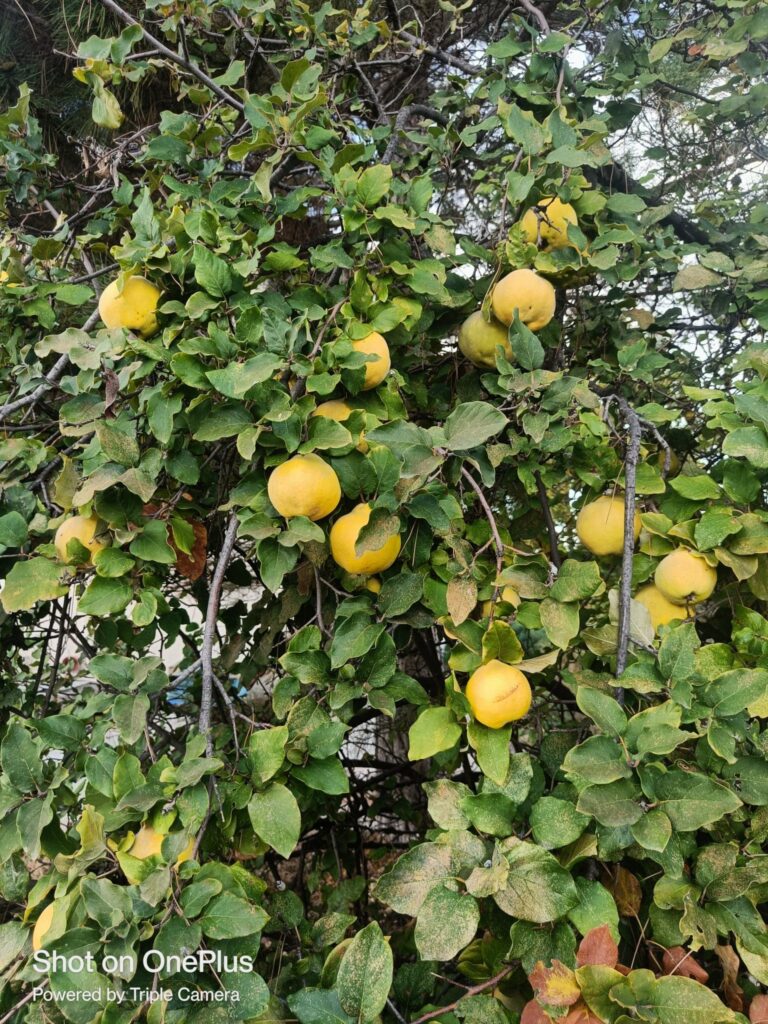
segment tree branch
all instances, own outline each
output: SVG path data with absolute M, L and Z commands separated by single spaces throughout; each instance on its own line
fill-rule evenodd
M 35 390 L 20 398 L 0 406 L 0 422 L 6 416 L 28 406 L 34 407 L 40 400 L 59 380 L 63 375 L 69 364 L 69 357 L 66 353 L 61 355 L 49 372 L 44 375 L 43 382 Z M 86 332 L 92 328 L 99 319 L 98 308 L 89 317 L 81 329 Z
M 224 579 L 234 546 L 238 527 L 237 515 L 232 511 L 227 527 L 212 581 L 206 612 L 201 658 L 202 670 L 202 684 L 199 719 L 199 733 L 205 737 L 208 757 L 212 755 L 211 718 L 212 691 L 214 684 L 213 659 L 213 647 Z
M 399 133 L 403 130 L 408 119 L 411 114 L 417 114 L 430 119 L 445 127 L 449 124 L 448 116 L 431 107 L 420 104 L 411 104 L 404 107 L 398 112 L 393 125 L 386 149 L 381 161 L 385 165 L 391 163 L 396 150 Z
M 547 19 L 541 10 L 532 3 L 531 0 L 519 0 L 520 5 L 530 14 L 534 17 L 544 35 L 550 34 L 550 28 Z
M 641 429 L 640 418 L 625 399 L 617 395 L 608 400 L 608 406 L 614 400 L 619 407 L 629 430 L 629 442 L 626 447 L 624 501 L 624 535 L 619 600 L 616 678 L 619 678 L 625 671 L 629 645 L 631 618 L 630 614 L 633 555 L 635 542 L 634 533 L 634 520 L 636 504 L 636 473 L 641 441 Z M 617 696 L 621 699 L 624 691 L 619 690 Z
M 164 56 L 189 72 L 206 86 L 220 99 L 241 113 L 244 111 L 244 104 L 237 98 L 219 86 L 200 68 L 193 62 L 180 55 L 167 46 L 154 36 L 136 19 L 121 7 L 113 0 L 99 0 L 103 5 L 126 24 L 139 27 L 146 41 L 155 48 Z

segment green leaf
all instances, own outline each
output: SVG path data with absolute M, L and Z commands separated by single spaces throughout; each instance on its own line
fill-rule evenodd
M 41 834 L 44 828 L 53 820 L 54 814 L 52 806 L 54 795 L 52 791 L 44 798 L 38 798 L 24 802 L 17 812 L 16 821 L 17 830 L 26 856 L 33 860 L 40 858 L 41 848 Z
M 517 634 L 508 622 L 496 618 L 482 638 L 482 657 L 483 663 L 496 659 L 508 664 L 513 665 L 522 661 L 525 655 Z
M 631 826 L 631 834 L 638 844 L 646 849 L 657 852 L 662 852 L 666 849 L 672 834 L 672 825 L 669 818 L 663 811 L 656 809 L 650 809 L 640 819 Z
M 669 818 L 674 829 L 683 832 L 693 831 L 718 821 L 742 806 L 742 802 L 728 786 L 696 772 L 671 771 L 654 774 L 652 785 L 654 798 L 659 807 Z
M 226 296 L 232 288 L 233 278 L 227 263 L 220 257 L 201 244 L 196 244 L 193 248 L 193 262 L 195 278 L 197 282 L 208 294 L 218 298 Z
M 393 957 L 389 944 L 385 938 L 378 923 L 372 922 L 355 935 L 345 953 L 338 971 L 336 987 L 342 1008 L 356 1020 L 362 1024 L 373 1021 L 381 1012 L 386 1004 L 393 978 Z
M 28 560 L 18 561 L 12 567 L 5 580 L 0 597 L 0 602 L 7 613 L 30 609 L 39 601 L 49 601 L 64 595 L 68 589 L 59 582 L 64 569 L 57 564 L 43 557 L 34 557 Z
M 385 580 L 377 600 L 377 604 L 382 613 L 389 618 L 395 618 L 405 614 L 413 605 L 421 599 L 423 593 L 424 577 L 418 573 L 403 572 Z
M 452 711 L 446 707 L 430 707 L 423 710 L 409 730 L 409 747 L 408 758 L 412 761 L 429 758 L 443 751 L 451 749 L 461 738 L 461 729 Z
M 284 725 L 255 731 L 250 738 L 248 746 L 248 755 L 252 770 L 252 778 L 255 783 L 265 783 L 277 773 L 283 764 L 285 757 L 284 749 L 288 739 L 288 726 Z
M 473 896 L 457 891 L 456 882 L 449 886 L 444 883 L 431 890 L 420 909 L 416 921 L 414 937 L 418 952 L 423 960 L 450 961 L 475 938 L 480 918 L 479 906 Z
M 388 165 L 377 164 L 368 168 L 361 174 L 356 186 L 356 194 L 361 203 L 367 208 L 372 208 L 389 192 L 393 174 L 392 167 Z
M 563 760 L 562 769 L 569 778 L 588 783 L 604 784 L 631 777 L 632 771 L 622 750 L 617 742 L 607 736 L 592 736 L 580 744 L 570 749 Z
M 209 371 L 205 374 L 217 391 L 231 399 L 242 399 L 251 388 L 270 379 L 283 363 L 280 357 L 268 352 L 262 352 L 243 362 L 232 362 L 222 369 Z
M 619 941 L 619 913 L 614 898 L 608 890 L 598 882 L 579 876 L 575 881 L 580 903 L 568 912 L 568 919 L 582 935 L 588 934 L 591 930 L 604 924 L 608 925 L 615 940 Z
M 58 714 L 41 719 L 36 722 L 37 731 L 43 740 L 53 749 L 70 750 L 77 750 L 86 735 L 86 727 L 84 722 L 67 714 Z
M 517 311 L 515 311 L 515 318 L 509 329 L 508 336 L 514 357 L 518 364 L 525 370 L 532 371 L 542 367 L 545 359 L 545 351 L 537 336 L 524 324 L 520 321 Z
M 543 923 L 559 920 L 578 904 L 578 894 L 573 880 L 569 872 L 563 868 L 551 854 L 534 844 L 511 838 L 502 843 L 505 856 L 511 867 L 507 887 L 493 896 L 501 910 L 513 917 L 537 923 Z
M 682 268 L 676 275 L 672 284 L 672 291 L 695 290 L 715 286 L 721 283 L 722 279 L 719 275 L 698 264 L 691 264 Z
M 573 639 L 578 635 L 580 627 L 579 605 L 560 602 L 547 597 L 539 606 L 541 623 L 550 641 L 562 650 L 567 650 Z
M 510 764 L 510 748 L 511 726 L 495 729 L 491 729 L 472 719 L 467 726 L 467 738 L 475 753 L 478 763 L 484 775 L 499 786 L 505 786 Z
M 143 735 L 150 706 L 150 700 L 146 694 L 141 693 L 136 695 L 121 694 L 115 697 L 112 713 L 112 717 L 124 743 L 131 745 Z
M 466 451 L 481 445 L 504 429 L 508 421 L 504 414 L 486 402 L 471 401 L 459 404 L 447 418 L 444 427 L 448 451 Z
M 554 600 L 562 602 L 574 602 L 583 601 L 594 595 L 602 584 L 599 568 L 596 562 L 582 562 L 571 559 L 567 559 L 560 568 L 557 578 L 550 589 L 550 595 Z
M 252 796 L 248 804 L 248 813 L 253 829 L 257 836 L 274 849 L 283 857 L 289 857 L 296 846 L 301 832 L 301 815 L 295 796 L 281 783 L 272 783 L 267 789 Z
M 432 888 L 455 875 L 453 857 L 449 847 L 431 843 L 423 843 L 413 847 L 400 857 L 392 867 L 380 877 L 373 890 L 376 899 L 387 905 L 397 913 L 411 917 L 416 916 L 427 895 Z
M 43 778 L 42 763 L 42 750 L 39 744 L 24 727 L 12 722 L 7 728 L 0 747 L 0 764 L 6 777 L 12 786 L 23 793 L 35 792 L 42 783 Z
M 209 903 L 200 921 L 203 933 L 211 939 L 222 940 L 248 936 L 261 932 L 268 919 L 268 915 L 259 907 L 255 907 L 245 900 L 229 892 L 224 892 Z
M 176 563 L 176 554 L 168 541 L 168 527 L 166 521 L 162 519 L 155 519 L 145 523 L 140 534 L 131 542 L 129 549 L 132 555 L 147 561 L 170 565 Z
M 252 418 L 242 404 L 235 404 L 230 402 L 214 407 L 193 433 L 194 439 L 200 441 L 215 441 L 238 434 L 246 428 L 252 426 Z
M 589 823 L 590 818 L 577 810 L 573 803 L 553 797 L 546 796 L 539 799 L 532 807 L 529 819 L 534 838 L 544 849 L 556 849 L 569 844 L 577 840 Z
M 435 823 L 441 828 L 446 830 L 457 829 L 466 829 L 469 824 L 469 820 L 461 807 L 462 800 L 471 793 L 468 787 L 461 783 L 456 783 L 446 779 L 438 779 L 423 783 L 423 788 L 427 795 L 428 801 L 428 813 Z
M 543 126 L 539 124 L 531 111 L 522 109 L 515 104 L 510 104 L 500 98 L 498 105 L 498 112 L 507 135 L 529 155 L 536 155 L 543 150 L 548 140 L 548 134 Z
M 20 548 L 25 542 L 28 535 L 28 530 L 26 521 L 20 513 L 16 511 L 10 511 L 0 517 L 0 545 L 6 548 Z
M 690 500 L 701 501 L 708 499 L 719 499 L 721 492 L 719 486 L 712 478 L 704 474 L 698 474 L 690 476 L 681 475 L 670 481 L 669 485 L 680 495 Z
M 88 80 L 94 91 L 94 97 L 91 110 L 91 116 L 94 123 L 104 128 L 115 130 L 122 124 L 124 117 L 119 104 L 113 93 L 106 88 L 102 80 L 96 74 L 88 74 Z
M 294 767 L 291 774 L 312 789 L 331 795 L 341 795 L 349 792 L 349 779 L 338 757 L 332 756 L 321 760 L 311 759 L 306 765 Z
M 384 631 L 384 625 L 371 620 L 370 616 L 364 612 L 352 614 L 336 627 L 330 649 L 331 668 L 336 669 L 346 664 L 349 660 L 362 657 L 374 646 Z
M 333 989 L 323 989 L 307 987 L 289 995 L 287 999 L 288 1006 L 301 1024 L 354 1024 L 353 1019 L 343 1011 L 337 992 Z
M 581 792 L 577 805 L 578 810 L 595 818 L 602 824 L 611 827 L 619 827 L 634 824 L 643 815 L 643 810 L 639 802 L 640 794 L 633 782 L 628 779 L 621 779 L 605 785 L 591 785 Z
M 79 602 L 78 609 L 81 614 L 105 617 L 118 614 L 123 611 L 133 597 L 133 592 L 129 583 L 116 579 L 97 577 L 93 578 Z
M 727 434 L 722 446 L 722 450 L 724 454 L 737 458 L 745 458 L 757 468 L 762 469 L 768 468 L 768 434 L 761 426 L 752 426 L 735 429 Z
M 622 736 L 627 726 L 627 718 L 625 712 L 616 700 L 605 693 L 594 688 L 579 685 L 576 696 L 577 703 L 581 711 L 594 721 L 603 732 L 615 736 Z

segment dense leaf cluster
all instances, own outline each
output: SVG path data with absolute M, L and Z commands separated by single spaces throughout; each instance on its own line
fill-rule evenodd
M 768 14 L 758 2 L 557 4 L 147 0 L 124 7 L 107 0 L 95 35 L 75 4 L 63 46 L 91 117 L 75 137 L 56 130 L 54 86 L 16 82 L 0 123 L 0 675 L 0 1019 L 126 1024 L 141 1010 L 151 1023 L 297 1020 L 302 1024 L 467 1020 L 468 1024 L 762 1021 L 768 975 L 768 507 L 768 205 L 765 144 Z M 493 369 L 475 369 L 456 348 L 457 329 L 504 273 L 526 266 L 557 288 L 556 317 L 536 334 L 515 319 Z M 681 547 L 700 553 L 719 574 L 714 595 L 659 631 L 631 593 L 652 579 L 660 558 Z M 343 499 L 330 519 L 281 518 L 268 498 L 267 479 L 287 458 L 312 452 L 334 467 Z M 478 723 L 463 692 L 469 674 L 493 658 L 524 670 L 534 690 L 530 715 L 498 730 Z M 597 558 L 577 540 L 576 513 L 587 500 L 627 489 L 644 527 L 633 556 Z M 358 553 L 399 532 L 402 553 L 376 584 L 343 571 L 328 554 L 329 524 L 362 501 L 372 508 Z M 104 327 L 95 308 L 106 283 L 137 272 L 162 289 L 155 335 Z M 523 212 L 555 194 L 578 215 L 563 248 L 539 248 L 520 227 Z M 78 567 L 57 556 L 53 534 L 77 510 L 98 517 L 110 543 Z M 255 971 L 149 973 L 141 958 L 148 949 L 253 958 Z M 34 972 L 32 926 L 53 905 L 46 948 L 119 960 L 115 970 Z M 387 338 L 393 369 L 379 388 L 364 391 L 366 359 L 353 345 L 374 330 Z M 39 985 L 94 997 L 44 1005 L 27 994 Z M 329 398 L 343 398 L 354 410 L 343 422 L 312 414 Z M 147 824 L 163 838 L 154 855 L 138 857 L 134 837 Z M 189 987 L 228 998 L 197 1006 L 178 995 Z M 156 986 L 168 999 L 130 995 Z M 108 1003 L 107 983 L 127 999 Z

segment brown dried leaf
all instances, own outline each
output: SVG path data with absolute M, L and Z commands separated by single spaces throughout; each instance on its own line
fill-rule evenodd
M 591 930 L 582 940 L 577 950 L 577 965 L 581 967 L 587 965 L 603 965 L 614 968 L 618 961 L 618 947 L 612 935 L 608 925 L 603 925 Z
M 622 867 L 618 867 L 615 875 L 607 874 L 606 886 L 613 895 L 619 912 L 622 917 L 634 917 L 638 915 L 642 901 L 642 890 L 638 879 L 630 872 Z
M 448 582 L 446 594 L 446 601 L 449 613 L 455 625 L 461 625 L 469 616 L 477 604 L 477 587 L 474 581 L 465 577 L 455 577 Z
M 696 961 L 691 952 L 677 945 L 665 951 L 662 958 L 662 965 L 663 973 L 667 975 L 676 975 L 689 978 L 702 983 L 706 983 L 709 977 L 708 972 Z
M 112 408 L 119 396 L 120 390 L 119 378 L 114 370 L 107 368 L 103 370 L 103 377 L 105 385 L 105 402 L 104 415 L 108 418 L 114 418 L 114 414 Z
M 520 1024 L 553 1024 L 553 1018 L 542 1009 L 535 999 L 531 999 L 524 1007 L 520 1021 Z
M 207 554 L 207 530 L 204 524 L 198 521 L 190 521 L 194 534 L 194 543 L 190 554 L 181 551 L 175 547 L 169 529 L 169 541 L 177 554 L 176 568 L 180 574 L 192 581 L 197 580 L 205 570 Z
M 768 995 L 757 995 L 751 1000 L 749 1011 L 749 1019 L 752 1024 L 768 1024 Z M 537 1024 L 534 1020 L 533 1024 Z
M 714 946 L 714 951 L 720 961 L 723 973 L 723 982 L 722 987 L 725 1001 L 729 1008 L 739 1013 L 743 1012 L 744 1006 L 743 992 L 738 982 L 738 976 L 740 968 L 740 960 L 733 947 L 728 944 Z
M 564 1007 L 571 1006 L 580 999 L 580 991 L 574 972 L 559 960 L 553 959 L 551 968 L 547 968 L 542 961 L 537 962 L 534 969 L 529 976 L 529 981 L 537 998 L 541 1002 L 554 1007 Z

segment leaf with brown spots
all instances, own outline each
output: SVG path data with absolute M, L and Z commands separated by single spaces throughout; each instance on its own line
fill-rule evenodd
M 663 973 L 667 975 L 676 975 L 689 978 L 702 983 L 706 983 L 709 977 L 708 972 L 696 961 L 691 952 L 677 945 L 665 951 L 662 958 L 662 965 Z
M 751 1000 L 749 1011 L 749 1019 L 752 1024 L 768 1024 L 768 995 L 757 995 Z
M 580 999 L 580 991 L 574 972 L 559 960 L 553 959 L 551 968 L 547 968 L 542 961 L 538 962 L 529 976 L 529 981 L 539 1001 L 554 1007 L 565 1007 L 573 1005 Z
M 744 1006 L 743 992 L 738 982 L 738 975 L 740 968 L 740 959 L 730 944 L 715 945 L 714 951 L 720 961 L 723 973 L 723 980 L 722 987 L 725 1001 L 729 1008 L 739 1013 L 743 1012 Z
M 612 935 L 608 925 L 603 925 L 593 929 L 582 939 L 577 952 L 577 963 L 578 967 L 589 965 L 603 965 L 614 968 L 618 961 L 618 947 Z
M 520 1021 L 520 1024 L 553 1024 L 553 1018 L 542 1009 L 535 999 L 531 999 L 524 1007 Z

